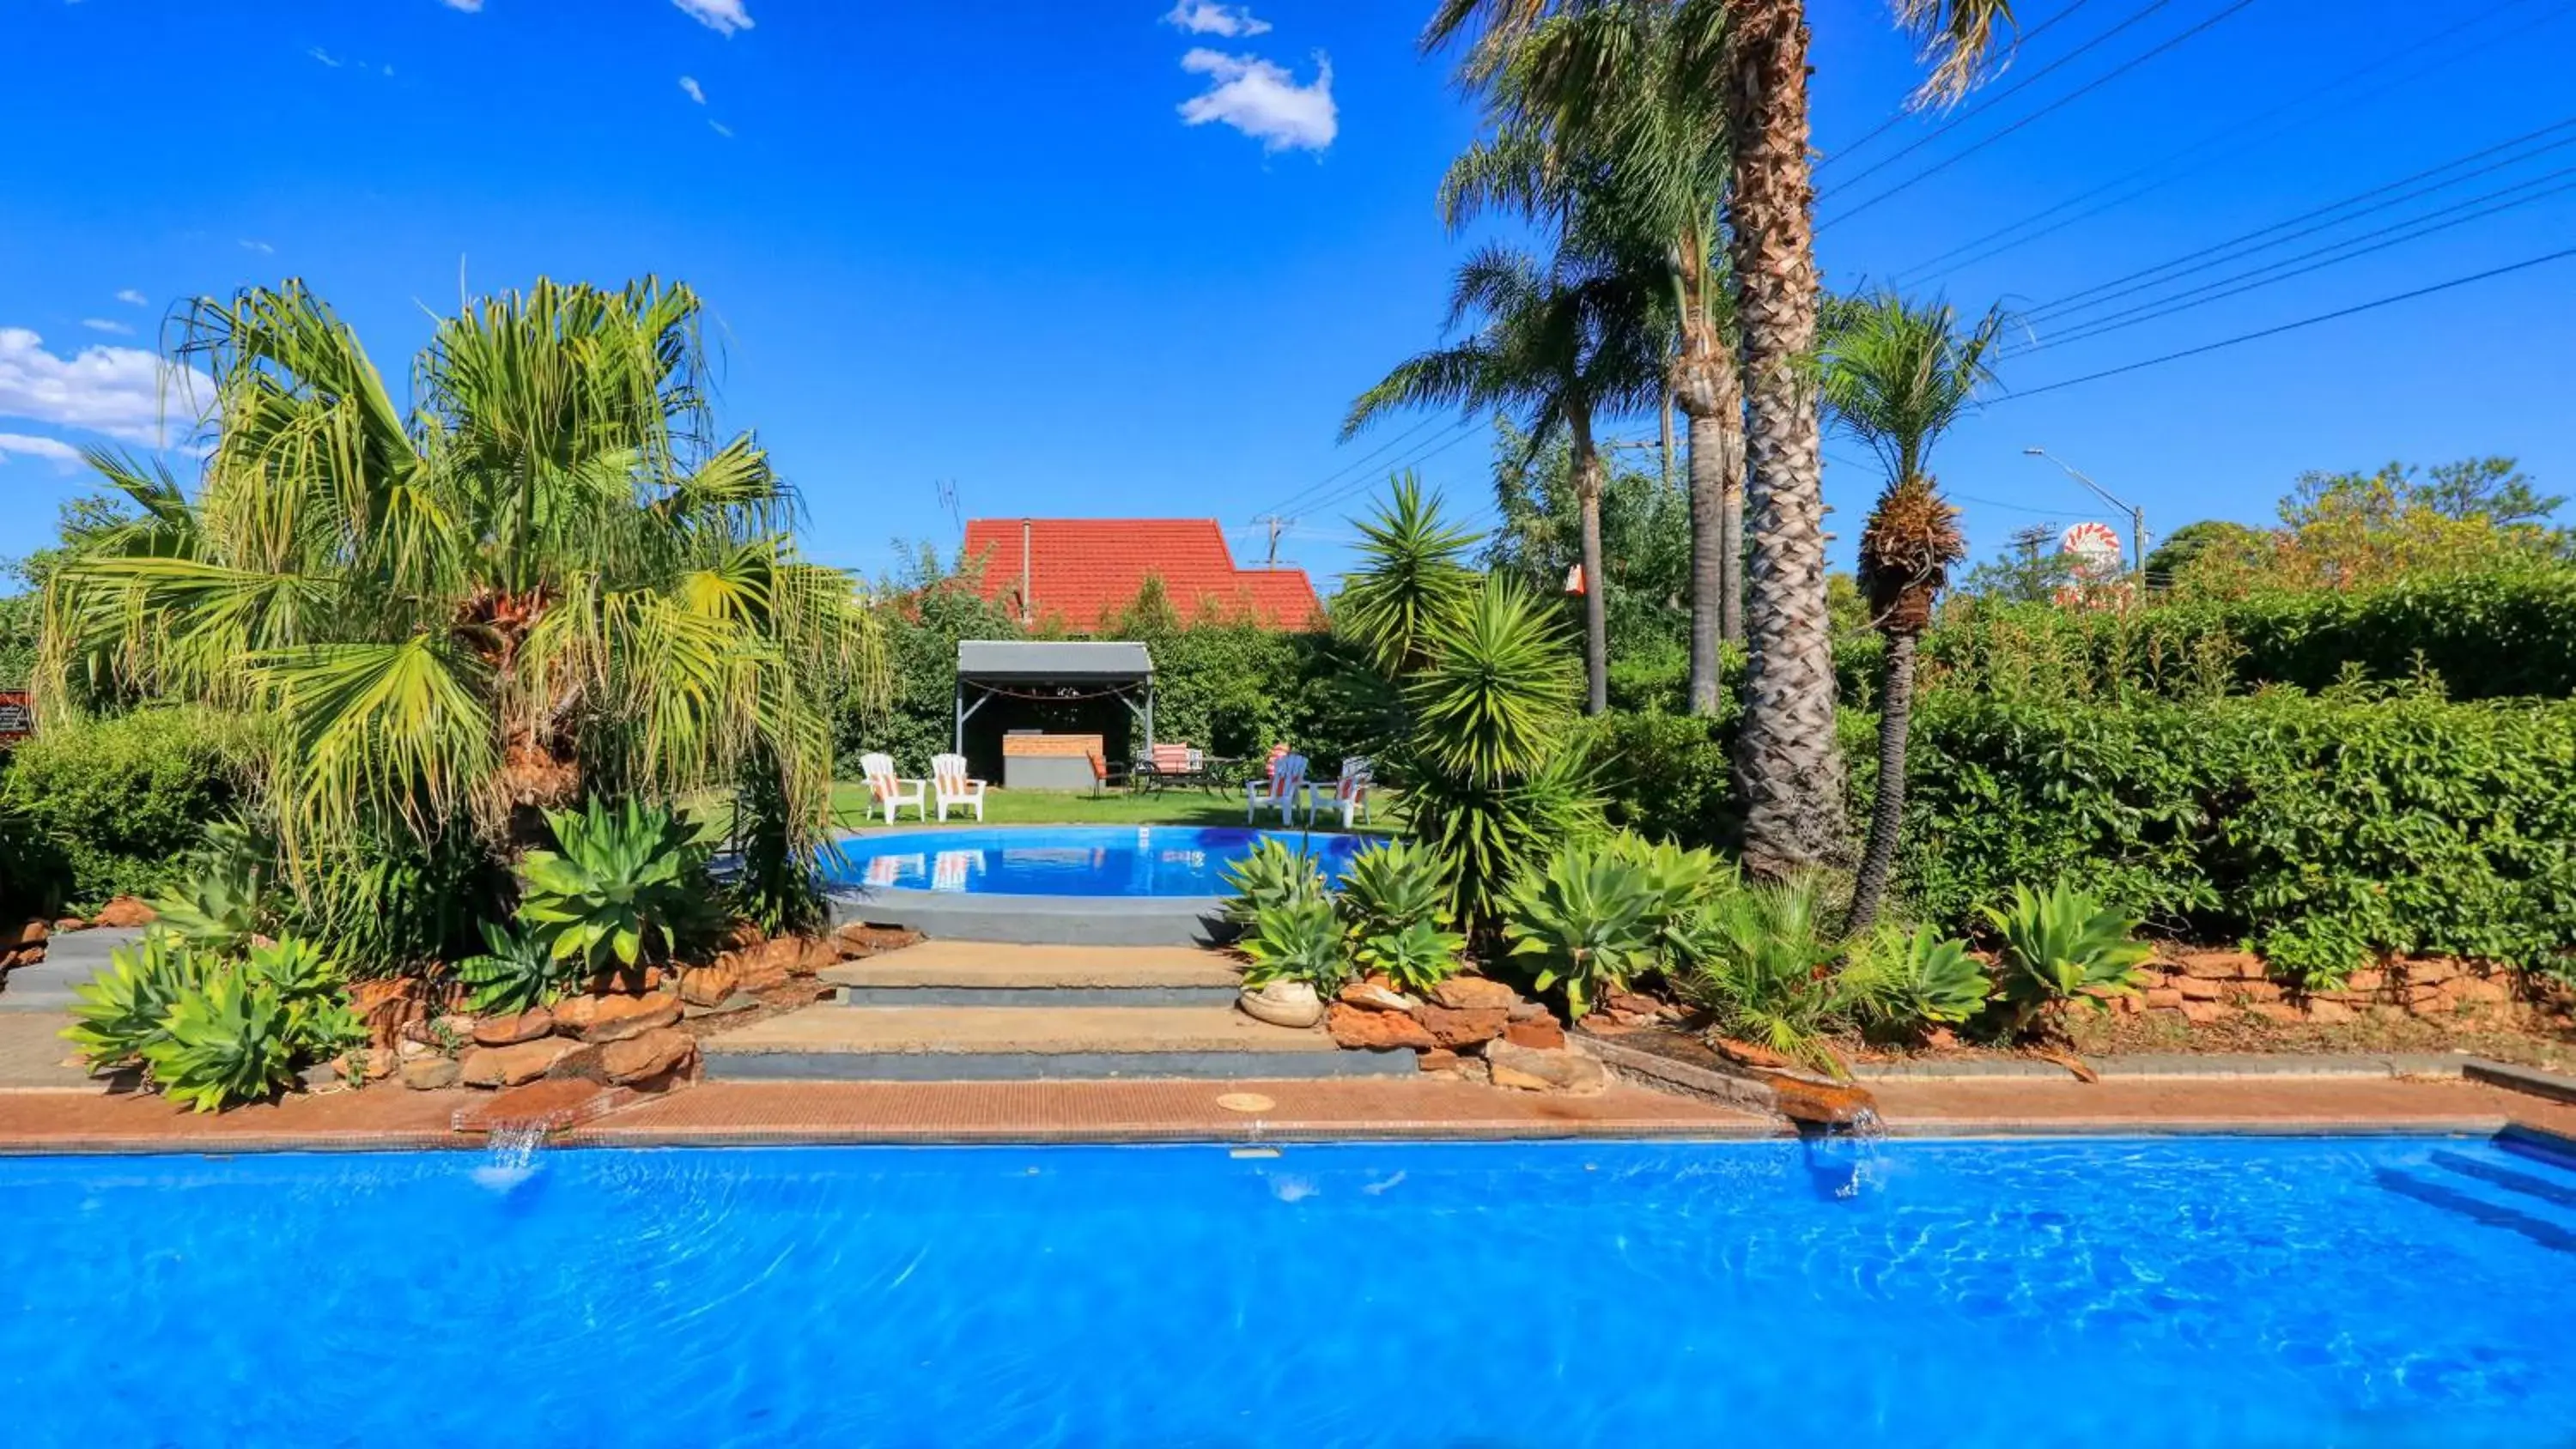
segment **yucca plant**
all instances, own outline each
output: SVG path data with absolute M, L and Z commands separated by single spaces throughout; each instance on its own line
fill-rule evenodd
M 456 964 L 457 978 L 468 988 L 470 1008 L 479 1013 L 518 1013 L 554 1002 L 570 982 L 566 963 L 555 957 L 545 944 L 532 935 L 487 922 L 481 927 L 487 949 Z
M 1578 847 L 1560 851 L 1543 870 L 1523 876 L 1512 889 L 1505 929 L 1515 957 L 1530 957 L 1535 968 L 1533 983 L 1538 990 L 1561 989 L 1570 1017 L 1581 1018 L 1602 991 L 1624 987 L 1635 975 L 1658 964 L 1659 902 L 1642 869 L 1607 849 Z
M 297 1037 L 286 1002 L 272 982 L 255 972 L 235 971 L 214 974 L 200 986 L 181 992 L 170 1006 L 163 1035 L 145 1047 L 142 1054 L 155 1084 L 170 1098 L 201 1112 L 216 1111 L 235 1103 L 270 1098 L 294 1083 Z
M 2103 995 L 2132 993 L 2139 987 L 2136 968 L 2152 957 L 2152 947 L 2131 940 L 2139 922 L 2062 881 L 2039 893 L 2017 884 L 2008 908 L 1985 907 L 1982 913 L 2003 944 L 2004 973 L 2001 994 L 2010 1011 L 2010 1026 L 2015 1032 L 2024 1031 L 2045 1007 L 2077 999 L 2093 1000 L 2098 1007 Z
M 202 985 L 214 963 L 176 935 L 158 929 L 148 931 L 138 942 L 113 950 L 110 965 L 89 982 L 75 987 L 74 1024 L 63 1032 L 93 1069 L 121 1069 L 142 1063 L 147 1050 L 166 1037 L 171 1007 L 181 995 Z
M 1467 944 L 1464 936 L 1424 919 L 1416 919 L 1398 929 L 1356 938 L 1353 949 L 1354 960 L 1362 971 L 1386 976 L 1399 991 L 1418 994 L 1427 992 L 1460 970 L 1461 954 Z
M 1231 891 L 1224 908 L 1229 920 L 1249 928 L 1266 908 L 1324 899 L 1327 890 L 1315 856 L 1274 837 L 1262 837 L 1251 850 L 1227 867 L 1224 878 Z
M 704 869 L 707 850 L 668 808 L 630 799 L 613 809 L 594 798 L 581 812 L 551 812 L 547 818 L 557 849 L 530 851 L 520 865 L 522 893 L 517 920 L 558 960 L 575 960 L 596 971 L 613 965 L 633 974 L 646 964 L 667 961 L 685 944 L 713 933 L 713 886 Z
M 1783 1055 L 1838 1076 L 1844 1070 L 1823 1039 L 1848 1016 L 1867 980 L 1846 977 L 1834 969 L 1844 949 L 1824 918 L 1820 883 L 1810 874 L 1774 883 L 1756 883 L 1723 893 L 1699 911 L 1688 926 L 1691 969 L 1682 977 L 1687 990 L 1711 1011 L 1721 1034 L 1758 1043 Z
M 1843 972 L 1857 989 L 1863 1016 L 1883 1026 L 1908 1030 L 1927 1024 L 1950 1026 L 1965 1023 L 1981 1011 L 1992 992 L 1993 982 L 1965 941 L 1946 937 L 1928 924 L 1909 930 L 1884 923 L 1856 943 Z
M 1407 471 L 1392 478 L 1392 501 L 1371 518 L 1357 520 L 1362 564 L 1334 604 L 1334 630 L 1360 647 L 1380 674 L 1398 678 L 1426 660 L 1435 624 L 1452 616 L 1473 593 L 1474 577 L 1463 561 L 1475 535 L 1441 519 L 1437 497 L 1426 499 L 1416 476 Z
M 1252 960 L 1243 975 L 1245 985 L 1256 988 L 1280 981 L 1302 981 L 1327 998 L 1339 990 L 1352 973 L 1341 926 L 1330 900 L 1319 897 L 1284 900 L 1259 909 L 1239 945 Z

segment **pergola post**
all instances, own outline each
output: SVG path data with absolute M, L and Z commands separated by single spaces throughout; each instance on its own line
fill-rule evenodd
M 964 729 L 966 718 L 965 702 L 963 697 L 964 683 L 962 677 L 954 683 L 954 734 L 953 751 L 962 756 L 964 748 Z

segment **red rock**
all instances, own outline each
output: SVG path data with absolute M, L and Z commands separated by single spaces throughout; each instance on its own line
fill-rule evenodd
M 772 990 L 788 983 L 796 950 L 791 942 L 765 942 L 741 951 L 729 952 L 717 957 L 716 968 L 734 971 L 739 989 L 756 992 Z
M 2179 988 L 2171 986 L 2149 987 L 2144 993 L 2144 1005 L 2150 1008 L 2162 1008 L 2179 1007 L 2185 999 L 2184 994 Z
M 2300 1009 L 2287 1003 L 2278 1001 L 2257 1001 L 2245 1004 L 2245 1010 L 2267 1021 L 2278 1023 L 2294 1023 L 2303 1019 Z
M 618 1084 L 631 1084 L 672 1073 L 696 1058 L 697 1040 L 685 1032 L 667 1027 L 648 1031 L 632 1038 L 611 1043 L 603 1047 L 600 1066 L 608 1081 Z
M 1419 1053 L 1417 1060 L 1418 1068 L 1425 1073 L 1435 1073 L 1457 1070 L 1462 1060 L 1458 1053 L 1444 1048 L 1435 1048 Z
M 2512 999 L 2513 993 L 2509 984 L 2501 979 L 2490 977 L 2462 976 L 2451 985 L 2455 999 L 2465 1002 L 2489 1004 L 2504 1004 Z
M 587 1024 L 579 1029 L 582 1041 L 600 1044 L 628 1039 L 656 1029 L 674 1025 L 681 1019 L 682 1003 L 676 995 L 657 993 L 643 996 L 612 996 L 599 998 L 597 1007 L 591 1011 Z
M 2227 1020 L 2236 1014 L 2234 1010 L 2214 1000 L 2186 999 L 2179 1007 L 2186 1021 L 2196 1025 L 2207 1025 Z
M 2345 1003 L 2322 999 L 2313 999 L 2306 1003 L 2306 1013 L 2309 1021 L 2320 1024 L 2332 1024 L 2352 1021 L 2354 1014 L 2353 1009 Z
M 55 920 L 52 924 L 53 933 L 60 934 L 90 929 L 89 922 L 83 918 L 73 917 L 65 917 Z
M 392 1047 L 379 1046 L 367 1049 L 362 1056 L 363 1077 L 369 1081 L 381 1080 L 392 1075 L 398 1064 L 398 1054 Z
M 743 950 L 761 943 L 766 939 L 766 931 L 756 923 L 746 919 L 733 922 L 728 928 L 720 943 L 722 948 L 729 951 Z
M 1328 1032 L 1337 1045 L 1350 1048 L 1427 1050 L 1441 1044 L 1409 1014 L 1374 1011 L 1337 1002 L 1328 1009 L 1326 1024 Z
M 1798 1064 L 1787 1056 L 1755 1043 L 1713 1036 L 1708 1043 L 1719 1055 L 1744 1066 L 1772 1070 L 1787 1070 L 1796 1068 Z
M 2174 987 L 2187 1002 L 2216 1002 L 2225 994 L 2232 982 L 2213 978 L 2189 977 L 2174 978 Z
M 47 922 L 40 919 L 31 919 L 15 927 L 0 926 L 0 950 L 10 950 L 42 945 L 50 936 L 50 928 Z
M 520 1013 L 485 1017 L 476 1021 L 472 1035 L 477 1044 L 489 1047 L 509 1046 L 547 1036 L 553 1032 L 556 1022 L 546 1007 L 536 1007 Z
M 1561 1025 L 1551 1017 L 1540 1016 L 1524 1020 L 1508 1022 L 1504 1030 L 1503 1039 L 1515 1045 L 1538 1050 L 1554 1050 L 1563 1048 L 1567 1041 Z
M 2285 993 L 2278 984 L 2268 980 L 2256 981 L 2249 980 L 2235 983 L 2230 994 L 2249 1002 L 2263 1003 L 2280 1001 Z
M 539 1079 L 580 1044 L 560 1037 L 548 1037 L 513 1045 L 470 1048 L 458 1061 L 460 1078 L 466 1085 L 483 1087 L 514 1086 Z
M 1426 1004 L 1413 1012 L 1412 1017 L 1440 1046 L 1454 1049 L 1474 1046 L 1501 1037 L 1508 1023 L 1508 1009 L 1500 1006 L 1479 1008 L 1455 1009 L 1435 1004 Z
M 2267 974 L 2260 957 L 2248 952 L 2192 952 L 2182 955 L 2174 964 L 2174 968 L 2180 975 L 2203 980 L 2220 980 L 2259 979 Z
M 2405 963 L 2405 973 L 2410 984 L 2436 984 L 2449 981 L 2463 973 L 2463 963 L 2453 958 L 2437 958 L 2411 959 Z
M 111 928 L 136 928 L 148 925 L 157 919 L 157 913 L 148 905 L 133 896 L 120 896 L 110 900 L 93 919 L 93 925 Z
M 1340 1002 L 1364 1009 L 1378 1011 L 1410 1012 L 1423 1004 L 1419 1001 L 1391 988 L 1378 978 L 1346 984 L 1335 998 Z
M 423 1056 L 404 1061 L 399 1068 L 403 1086 L 416 1090 L 436 1090 L 456 1085 L 460 1079 L 460 1068 L 455 1060 L 442 1056 Z
M 1430 1001 L 1440 1007 L 1455 1011 L 1486 1010 L 1507 1011 L 1521 999 L 1509 986 L 1487 978 L 1461 975 L 1442 981 L 1429 992 Z
M 712 1007 L 723 1003 L 739 989 L 739 976 L 722 965 L 692 968 L 683 972 L 678 983 L 681 1000 L 688 1005 Z
M 1816 1126 L 1849 1126 L 1861 1121 L 1864 1114 L 1875 1115 L 1875 1099 L 1865 1090 L 1852 1085 L 1819 1082 L 1808 1078 L 1774 1073 L 1763 1078 L 1774 1092 L 1776 1109 L 1793 1121 Z
M 450 1121 L 455 1132 L 486 1133 L 506 1128 L 532 1128 L 550 1132 L 590 1120 L 632 1100 L 634 1093 L 624 1088 L 577 1080 L 550 1080 L 514 1088 L 459 1110 Z
M 1571 1050 L 1538 1050 L 1499 1040 L 1487 1045 L 1483 1058 L 1494 1086 L 1523 1090 L 1587 1095 L 1607 1090 L 1608 1074 L 1598 1060 Z
M 2375 993 L 2385 988 L 2388 982 L 2388 973 L 2382 969 L 2373 967 L 2354 970 L 2346 977 L 2343 988 L 2346 992 L 2359 993 Z
M 550 1009 L 556 1029 L 576 1034 L 585 1029 L 594 1021 L 605 997 L 594 995 L 576 995 L 565 997 L 554 1003 Z

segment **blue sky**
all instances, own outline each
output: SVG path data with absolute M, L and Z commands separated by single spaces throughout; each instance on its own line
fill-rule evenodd
M 1292 504 L 1284 557 L 1331 572 L 1347 561 L 1345 514 L 1400 460 L 1482 513 L 1490 461 L 1483 431 L 1401 420 L 1337 447 L 1346 401 L 1398 358 L 1435 341 L 1448 271 L 1470 242 L 1438 227 L 1432 188 L 1476 119 L 1413 41 L 1427 2 L 996 0 L 973 6 L 769 0 L 0 0 L 7 158 L 0 166 L 0 556 L 42 542 L 59 500 L 85 486 L 63 445 L 148 438 L 155 400 L 148 349 L 179 298 L 301 275 L 353 321 L 392 377 L 464 287 L 655 273 L 692 282 L 714 309 L 727 424 L 756 428 L 808 502 L 815 553 L 874 574 L 894 561 L 894 537 L 954 543 L 943 480 L 967 514 L 1216 514 L 1257 558 L 1260 514 Z M 2576 243 L 2575 126 L 2448 172 L 2331 214 L 2316 234 L 2079 312 L 2051 302 L 2575 117 L 2576 7 L 2563 0 L 2023 0 L 2026 26 L 2051 20 L 1969 113 L 1897 119 L 1917 70 L 1879 3 L 1818 0 L 1814 56 L 1822 260 L 1834 285 L 1886 280 L 2029 310 L 2039 349 L 2008 359 L 2004 383 L 2025 390 L 2516 262 Z M 1935 454 L 1982 556 L 2018 526 L 2102 511 L 2024 446 L 2039 443 L 2145 508 L 2153 531 L 2205 516 L 2262 519 L 2299 469 L 2514 453 L 2545 483 L 2576 492 L 2576 257 L 2232 349 L 1992 405 Z M 2110 312 L 2418 217 L 2449 229 L 2088 340 L 2057 341 Z M 1923 267 L 1965 243 L 2144 170 L 2101 196 L 2120 203 L 1992 257 Z M 1845 555 L 1877 479 L 1857 445 L 1829 438 L 1828 494 Z

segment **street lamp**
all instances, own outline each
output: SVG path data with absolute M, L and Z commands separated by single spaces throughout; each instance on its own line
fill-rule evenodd
M 2144 526 L 2142 509 L 2118 499 L 2081 471 L 2037 446 L 2024 448 L 2025 455 L 2041 458 L 2057 465 L 2067 474 L 2120 512 L 2128 516 L 2132 526 L 2132 543 L 2135 561 L 2134 566 L 2142 601 L 2147 582 L 2145 565 L 2148 536 Z

